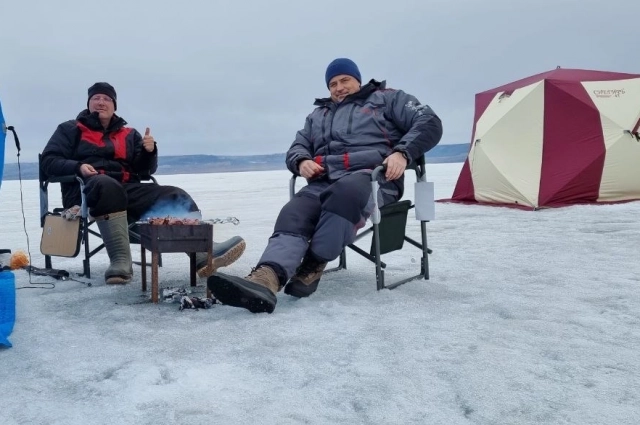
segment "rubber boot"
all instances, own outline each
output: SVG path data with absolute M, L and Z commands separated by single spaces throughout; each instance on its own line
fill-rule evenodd
M 129 237 L 127 215 L 126 210 L 97 217 L 96 221 L 106 248 L 110 261 L 110 265 L 105 273 L 105 280 L 107 284 L 124 284 L 129 282 L 132 278 L 133 272 Z

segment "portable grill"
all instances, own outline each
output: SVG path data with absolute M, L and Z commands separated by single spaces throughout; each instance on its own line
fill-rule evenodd
M 196 285 L 196 252 L 208 252 L 208 265 L 212 267 L 213 224 L 199 221 L 195 224 L 186 224 L 182 223 L 170 224 L 153 224 L 149 222 L 137 222 L 138 232 L 140 237 L 142 276 L 142 290 L 146 291 L 146 249 L 152 252 L 151 290 L 153 303 L 158 303 L 158 262 L 160 253 L 186 252 L 190 258 L 190 283 L 192 287 Z M 210 296 L 208 289 L 206 296 Z

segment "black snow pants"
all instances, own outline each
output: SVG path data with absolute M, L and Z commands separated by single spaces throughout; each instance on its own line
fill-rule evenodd
M 122 183 L 113 178 L 106 175 L 96 175 L 85 179 L 85 187 L 84 191 L 89 212 L 94 217 L 125 210 L 127 211 L 129 222 L 151 217 L 163 217 L 167 216 L 201 218 L 199 209 L 194 200 L 182 189 L 172 186 L 165 186 L 152 183 Z M 76 205 L 80 205 L 80 199 L 76 199 Z

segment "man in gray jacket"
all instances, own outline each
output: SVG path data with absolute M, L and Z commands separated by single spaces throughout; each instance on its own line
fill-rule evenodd
M 370 174 L 377 165 L 386 164 L 386 172 L 380 183 L 379 206 L 400 200 L 404 187 L 404 172 L 408 164 L 438 144 L 442 135 L 442 122 L 429 106 L 423 105 L 413 96 L 402 91 L 386 88 L 386 83 L 373 80 L 361 87 L 361 74 L 356 64 L 347 58 L 338 58 L 328 65 L 324 76 L 331 97 L 315 100 L 315 110 L 307 117 L 304 128 L 299 131 L 286 156 L 287 167 L 292 173 L 304 177 L 308 183 L 281 210 L 266 248 L 256 266 L 249 275 L 243 278 L 215 272 L 208 280 L 208 287 L 222 304 L 245 308 L 252 312 L 273 312 L 277 303 L 276 293 L 284 286 L 284 292 L 295 297 L 306 297 L 315 292 L 327 263 L 337 258 L 345 247 L 354 241 L 357 231 L 364 226 L 373 209 Z

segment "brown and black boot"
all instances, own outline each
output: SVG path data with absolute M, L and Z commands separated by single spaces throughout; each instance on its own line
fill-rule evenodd
M 296 273 L 285 287 L 284 292 L 289 295 L 300 298 L 309 296 L 316 291 L 324 270 L 328 263 L 316 258 L 311 254 L 307 254 L 298 268 L 297 267 Z
M 215 298 L 223 304 L 231 306 L 244 308 L 254 313 L 259 313 L 264 312 L 271 313 L 274 311 L 277 301 L 276 294 L 280 288 L 280 281 L 275 271 L 270 267 L 262 265 L 256 268 L 247 276 L 243 278 L 219 273 L 215 273 L 207 279 L 207 285 Z

